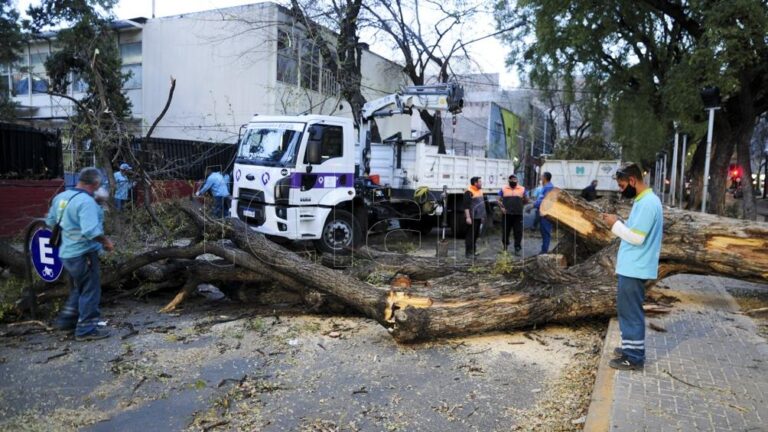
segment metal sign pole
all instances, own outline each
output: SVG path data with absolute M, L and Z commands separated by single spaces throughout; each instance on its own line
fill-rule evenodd
M 676 197 L 677 173 L 678 148 L 679 140 L 679 133 L 675 132 L 673 152 L 672 165 L 670 179 L 670 198 L 669 200 L 670 206 L 675 206 Z
M 680 208 L 683 208 L 685 185 L 685 166 L 687 154 L 687 134 L 683 134 L 683 140 L 681 157 L 680 180 L 680 184 L 679 189 L 680 193 L 679 198 Z
M 706 208 L 709 189 L 709 179 L 710 165 L 712 141 L 714 121 L 714 116 L 716 108 L 708 108 L 709 115 L 706 150 L 705 157 L 705 162 L 703 183 L 702 198 L 701 212 L 706 213 Z

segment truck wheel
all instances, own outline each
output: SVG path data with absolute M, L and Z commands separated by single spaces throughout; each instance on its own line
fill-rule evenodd
M 342 255 L 347 255 L 360 245 L 362 234 L 361 227 L 349 211 L 334 209 L 328 217 L 322 229 L 321 238 L 315 241 L 316 248 L 323 252 L 332 253 Z

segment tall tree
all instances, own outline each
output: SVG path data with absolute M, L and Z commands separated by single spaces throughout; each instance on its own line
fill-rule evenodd
M 710 210 L 723 214 L 728 165 L 735 149 L 746 176 L 750 179 L 749 144 L 757 117 L 768 110 L 768 46 L 765 35 L 768 22 L 768 4 L 759 0 L 677 2 L 672 0 L 623 0 L 560 2 L 541 0 L 506 0 L 497 5 L 499 27 L 508 27 L 511 22 L 523 24 L 503 37 L 512 48 L 510 61 L 521 65 L 535 84 L 562 70 L 601 80 L 621 113 L 616 120 L 618 139 L 636 136 L 629 144 L 641 144 L 631 151 L 649 160 L 660 143 L 637 137 L 649 136 L 631 118 L 637 118 L 646 125 L 653 123 L 656 137 L 671 135 L 674 121 L 678 121 L 684 131 L 694 134 L 696 143 L 706 132 L 706 118 L 698 93 L 703 86 L 714 85 L 722 88 L 723 104 L 716 120 L 710 188 Z M 701 199 L 704 146 L 698 145 L 692 171 L 698 193 L 692 205 Z M 746 188 L 743 202 L 745 216 L 755 218 L 754 198 L 750 188 Z
M 425 85 L 429 77 L 435 77 L 439 83 L 446 83 L 452 77 L 451 60 L 458 55 L 469 57 L 466 46 L 485 37 L 466 41 L 456 35 L 460 34 L 461 25 L 472 18 L 478 11 L 480 6 L 471 2 L 449 0 L 445 1 L 394 0 L 385 2 L 375 1 L 366 2 L 362 5 L 371 16 L 370 26 L 379 30 L 393 42 L 394 47 L 402 57 L 404 71 L 414 85 Z M 442 130 L 442 119 L 439 112 L 432 113 L 428 110 L 419 110 L 419 116 L 432 133 L 433 141 L 438 147 L 438 153 L 442 154 L 446 153 Z M 426 5 L 431 6 L 431 16 L 427 17 L 422 8 Z
M 69 100 L 74 104 L 75 112 L 70 119 L 70 131 L 73 141 L 78 147 L 86 145 L 92 146 L 99 164 L 112 178 L 112 158 L 124 151 L 128 153 L 128 131 L 126 123 L 130 116 L 131 104 L 122 87 L 129 76 L 123 73 L 119 48 L 112 25 L 113 20 L 112 9 L 118 0 L 44 0 L 39 4 L 30 6 L 27 12 L 31 19 L 26 24 L 33 36 L 51 29 L 57 29 L 55 45 L 58 49 L 51 53 L 45 64 L 47 72 L 51 79 L 50 94 Z M 80 80 L 87 89 L 80 100 L 67 95 L 67 89 L 74 79 Z
M 291 14 L 297 22 L 301 23 L 306 30 L 307 34 L 319 48 L 324 64 L 331 70 L 335 71 L 341 97 L 345 99 L 350 105 L 354 121 L 359 122 L 360 112 L 366 101 L 361 91 L 362 79 L 361 64 L 362 48 L 359 42 L 359 25 L 362 8 L 363 0 L 331 0 L 327 2 L 319 2 L 291 0 Z M 336 31 L 335 47 L 326 37 L 326 31 L 321 24 Z
M 22 48 L 23 38 L 19 21 L 19 15 L 14 5 L 13 0 L 0 0 L 0 73 L 5 68 L 9 68 L 12 64 L 18 60 L 20 52 Z M 15 116 L 14 110 L 15 104 L 10 98 L 9 90 L 6 83 L 0 82 L 0 120 L 12 120 Z M 0 75 L 0 79 L 7 79 L 5 75 Z

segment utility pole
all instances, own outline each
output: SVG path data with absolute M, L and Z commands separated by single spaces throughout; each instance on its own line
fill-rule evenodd
M 685 187 L 685 165 L 687 154 L 687 134 L 683 134 L 683 144 L 681 157 L 680 180 L 680 196 L 679 200 L 680 204 L 680 208 L 683 208 L 684 195 Z
M 701 95 L 705 108 L 709 113 L 706 151 L 705 156 L 705 162 L 703 182 L 702 201 L 701 212 L 706 212 L 707 207 L 706 207 L 709 190 L 709 178 L 712 142 L 715 110 L 720 109 L 720 99 L 719 88 L 708 86 L 701 90 Z
M 670 179 L 670 194 L 669 201 L 671 207 L 675 205 L 677 178 L 677 168 L 678 154 L 679 134 L 677 131 L 677 127 L 675 131 L 672 164 Z

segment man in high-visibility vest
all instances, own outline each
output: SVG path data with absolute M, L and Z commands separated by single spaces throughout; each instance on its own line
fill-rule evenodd
M 514 232 L 514 251 L 515 255 L 520 255 L 522 247 L 523 219 L 523 207 L 529 201 L 525 194 L 525 188 L 519 184 L 516 176 L 513 174 L 509 176 L 507 185 L 503 186 L 499 193 L 498 201 L 503 215 L 502 242 L 504 251 L 508 251 L 510 230 Z
M 476 254 L 476 245 L 480 232 L 481 227 L 487 216 L 485 198 L 482 189 L 482 181 L 480 177 L 472 177 L 470 180 L 470 185 L 464 194 L 464 211 L 466 224 L 468 225 L 465 238 L 465 252 L 467 258 L 473 258 Z

